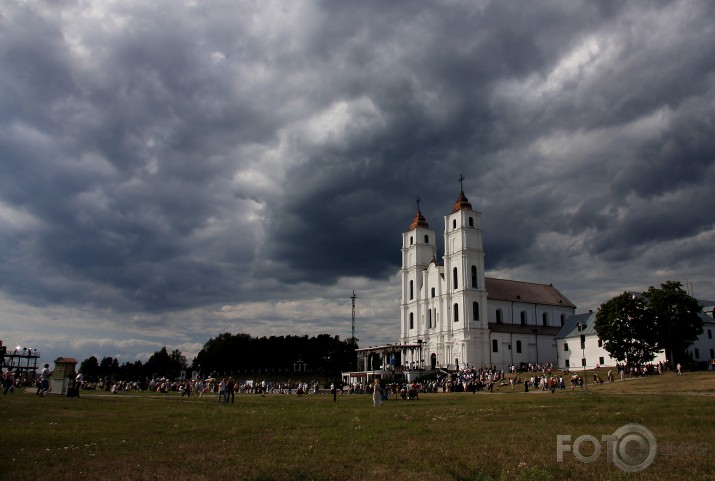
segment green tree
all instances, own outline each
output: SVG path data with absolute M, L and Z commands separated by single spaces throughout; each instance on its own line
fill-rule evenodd
M 119 368 L 118 360 L 111 357 L 105 357 L 100 361 L 99 370 L 99 376 L 103 378 L 114 378 L 118 372 Z
M 694 342 L 703 331 L 703 321 L 700 315 L 702 308 L 696 299 L 689 295 L 683 290 L 680 282 L 668 281 L 659 288 L 650 287 L 644 294 L 653 317 L 657 334 L 658 349 L 664 349 L 666 358 L 672 366 L 678 363 L 686 364 L 687 358 L 686 349 Z
M 100 367 L 98 359 L 94 356 L 90 356 L 90 357 L 81 362 L 80 365 L 79 372 L 81 372 L 86 380 L 90 382 L 96 382 L 99 380 L 100 372 Z
M 180 371 L 181 370 L 187 369 L 187 362 L 186 358 L 183 354 L 179 349 L 174 349 L 170 354 L 170 359 Z
M 126 362 L 120 366 L 117 375 L 117 379 L 121 380 L 130 381 L 138 381 L 143 379 L 145 375 L 144 372 L 144 366 L 142 361 L 138 360 L 134 362 Z
M 600 306 L 596 316 L 595 329 L 605 348 L 611 356 L 619 361 L 624 361 L 631 366 L 637 366 L 652 360 L 659 349 L 655 325 L 652 314 L 644 298 L 629 292 L 623 292 Z
M 326 334 L 321 334 L 315 337 L 289 335 L 254 338 L 247 334 L 237 334 L 223 333 L 205 343 L 202 349 L 193 360 L 193 369 L 199 370 L 204 376 L 214 372 L 218 375 L 226 375 L 232 373 L 248 373 L 258 369 L 267 369 L 271 372 L 282 373 L 293 372 L 297 362 L 302 361 L 311 372 L 322 371 L 328 376 L 337 376 L 340 370 L 348 370 L 355 366 L 357 340 L 341 341 L 339 337 Z
M 177 348 L 170 355 L 165 345 L 161 350 L 157 351 L 150 357 L 145 366 L 147 373 L 152 377 L 165 377 L 173 379 L 178 377 L 181 370 L 186 368 L 186 359 Z

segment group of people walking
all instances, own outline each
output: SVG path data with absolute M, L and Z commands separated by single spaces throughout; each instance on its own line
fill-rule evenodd
M 218 403 L 220 404 L 223 398 L 226 404 L 230 403 L 234 403 L 235 393 L 237 386 L 232 377 L 229 377 L 227 381 L 221 380 L 218 386 Z

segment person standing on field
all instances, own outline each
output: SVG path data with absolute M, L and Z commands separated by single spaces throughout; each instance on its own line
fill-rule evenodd
M 380 406 L 383 404 L 381 391 L 380 384 L 378 380 L 375 380 L 373 390 L 373 407 Z
M 79 398 L 80 396 L 80 389 L 83 383 L 83 375 L 80 371 L 76 376 L 75 381 L 75 397 Z
M 220 404 L 222 400 L 222 397 L 227 403 L 228 397 L 227 399 L 226 385 L 225 381 L 221 380 L 219 384 L 219 388 L 218 403 Z
M 7 373 L 6 371 L 5 377 L 3 381 L 3 385 L 4 389 L 3 394 L 7 394 L 8 390 L 12 394 L 14 391 L 14 387 L 15 381 L 13 373 L 11 369 L 8 369 Z
M 226 385 L 226 403 L 229 403 L 229 397 L 231 403 L 234 403 L 235 389 L 235 387 L 234 382 L 232 377 L 229 377 L 228 381 Z
M 36 394 L 41 397 L 45 395 L 43 394 L 49 390 L 49 376 L 50 378 L 49 364 L 46 363 L 43 368 L 41 372 L 41 379 L 40 384 L 36 393 Z

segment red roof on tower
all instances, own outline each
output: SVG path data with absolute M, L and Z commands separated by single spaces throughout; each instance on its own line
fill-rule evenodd
M 460 194 L 453 207 L 452 213 L 458 212 L 459 211 L 465 208 L 472 209 L 472 207 L 465 195 L 463 191 L 460 191 Z
M 418 210 L 410 225 L 410 230 L 412 230 L 418 227 L 430 228 L 425 218 L 421 213 L 422 212 Z

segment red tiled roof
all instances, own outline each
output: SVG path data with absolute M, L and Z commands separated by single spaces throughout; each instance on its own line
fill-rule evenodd
M 460 191 L 460 193 L 458 199 L 454 202 L 452 213 L 458 212 L 458 211 L 463 209 L 466 208 L 472 209 L 472 207 L 465 195 L 463 191 Z
M 429 226 L 425 218 L 421 213 L 422 212 L 418 210 L 410 225 L 410 230 L 413 230 L 418 227 L 422 227 L 429 228 Z
M 518 281 L 490 278 L 485 278 L 487 294 L 489 299 L 538 304 L 571 307 L 575 308 L 576 306 L 564 296 L 552 285 L 540 284 Z
M 59 357 L 53 362 L 58 363 L 71 363 L 76 364 L 78 363 L 76 359 L 72 358 Z

